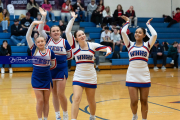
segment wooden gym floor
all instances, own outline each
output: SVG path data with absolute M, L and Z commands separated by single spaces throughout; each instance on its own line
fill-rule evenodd
M 3 75 L 5 76 L 1 75 L 0 82 L 0 120 L 37 120 L 36 111 L 36 100 L 34 92 L 31 86 L 31 72 L 14 72 L 11 77 L 8 72 Z M 127 68 L 122 70 L 101 70 L 98 74 L 98 87 L 96 91 L 97 110 L 96 112 L 97 120 L 131 120 L 132 116 L 130 106 L 130 101 L 128 91 L 125 85 L 126 72 Z M 152 68 L 150 71 L 151 73 L 152 86 L 150 90 L 149 98 L 148 102 L 149 106 L 148 120 L 180 120 L 180 70 L 168 69 L 165 71 L 160 70 L 155 72 Z M 86 100 L 86 96 L 84 92 L 81 102 L 78 120 L 89 120 L 89 111 L 88 104 Z M 66 94 L 68 101 L 68 112 L 70 117 L 71 113 L 72 91 L 72 80 L 74 71 L 69 72 L 69 78 L 67 82 L 66 89 Z M 52 103 L 52 94 L 50 100 L 50 109 L 49 116 L 48 120 L 55 120 L 55 115 Z M 140 104 L 139 103 L 138 115 L 140 120 L 141 120 Z

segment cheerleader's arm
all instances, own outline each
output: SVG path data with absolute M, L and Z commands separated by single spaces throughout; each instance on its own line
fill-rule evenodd
M 67 54 L 67 60 L 69 60 L 73 58 L 72 50 L 70 45 L 69 44 L 67 40 L 65 40 L 65 46 Z
M 129 21 L 127 21 L 123 27 L 121 33 L 122 37 L 126 47 L 129 49 L 129 48 L 131 45 L 130 39 L 129 38 L 127 34 L 127 30 L 129 25 Z
M 47 41 L 48 37 L 48 36 L 45 31 L 46 30 L 42 30 L 44 29 L 44 24 L 46 19 L 46 15 L 42 15 L 41 21 L 43 21 L 43 24 L 40 24 L 38 28 L 38 33 L 39 31 L 40 36 L 44 37 Z M 46 13 L 42 13 L 40 14 L 44 14 Z M 41 11 L 40 10 L 40 12 L 41 12 Z
M 157 38 L 157 33 L 154 28 L 150 25 L 150 22 L 149 22 L 146 24 L 151 33 L 150 39 L 148 45 L 149 49 L 151 49 L 155 42 Z
M 106 56 L 109 56 L 107 55 L 111 54 L 112 49 L 110 48 L 112 47 L 102 45 L 97 43 L 92 43 L 93 48 L 94 46 L 94 51 L 99 51 L 106 52 Z
M 75 47 L 75 41 L 73 36 L 71 32 L 73 24 L 75 20 L 74 16 L 69 22 L 67 26 L 65 31 L 67 39 L 67 40 L 72 48 L 73 50 Z
M 32 22 L 26 34 L 26 38 L 28 45 L 31 50 L 33 49 L 34 43 L 31 37 L 32 33 L 32 31 L 35 25 L 33 21 L 33 24 Z
M 57 65 L 56 58 L 54 53 L 51 49 L 51 63 L 50 70 L 55 69 Z

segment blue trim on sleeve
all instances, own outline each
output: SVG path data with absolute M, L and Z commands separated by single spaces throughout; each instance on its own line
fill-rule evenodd
M 71 47 L 68 41 L 66 39 L 65 42 L 65 46 L 67 51 L 71 49 Z

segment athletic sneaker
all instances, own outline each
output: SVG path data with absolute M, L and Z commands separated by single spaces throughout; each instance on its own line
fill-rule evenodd
M 98 28 L 101 26 L 97 25 L 95 26 Z
M 154 66 L 154 70 L 157 70 L 160 69 L 156 66 Z
M 4 74 L 5 72 L 4 68 L 1 68 L 1 74 Z
M 12 74 L 13 72 L 12 68 L 9 68 L 9 73 Z
M 25 46 L 25 43 L 22 43 L 21 46 Z
M 17 46 L 21 46 L 21 43 L 18 43 Z
M 170 64 L 174 64 L 174 60 L 173 59 L 170 63 Z
M 96 120 L 96 117 L 90 117 L 89 120 Z
M 98 67 L 94 69 L 99 72 L 101 70 L 98 68 Z
M 68 114 L 66 114 L 64 115 L 63 113 L 63 120 L 68 120 Z
M 61 120 L 61 117 L 59 116 L 60 117 L 56 117 L 56 120 Z
M 138 120 L 138 116 L 133 116 L 132 120 Z
M 167 67 L 163 66 L 160 68 L 165 70 L 166 68 Z

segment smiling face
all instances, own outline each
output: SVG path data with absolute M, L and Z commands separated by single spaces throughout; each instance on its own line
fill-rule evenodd
M 135 37 L 136 41 L 142 41 L 143 39 L 146 35 L 143 31 L 142 28 L 138 28 L 135 33 Z
M 55 26 L 51 28 L 50 31 L 50 36 L 55 40 L 59 40 L 61 33 L 60 28 L 57 26 Z
M 38 37 L 35 41 L 36 46 L 40 49 L 44 49 L 45 47 L 46 42 L 44 38 L 42 37 Z
M 78 42 L 82 42 L 86 40 L 86 36 L 84 32 L 80 30 L 76 33 L 76 39 Z

